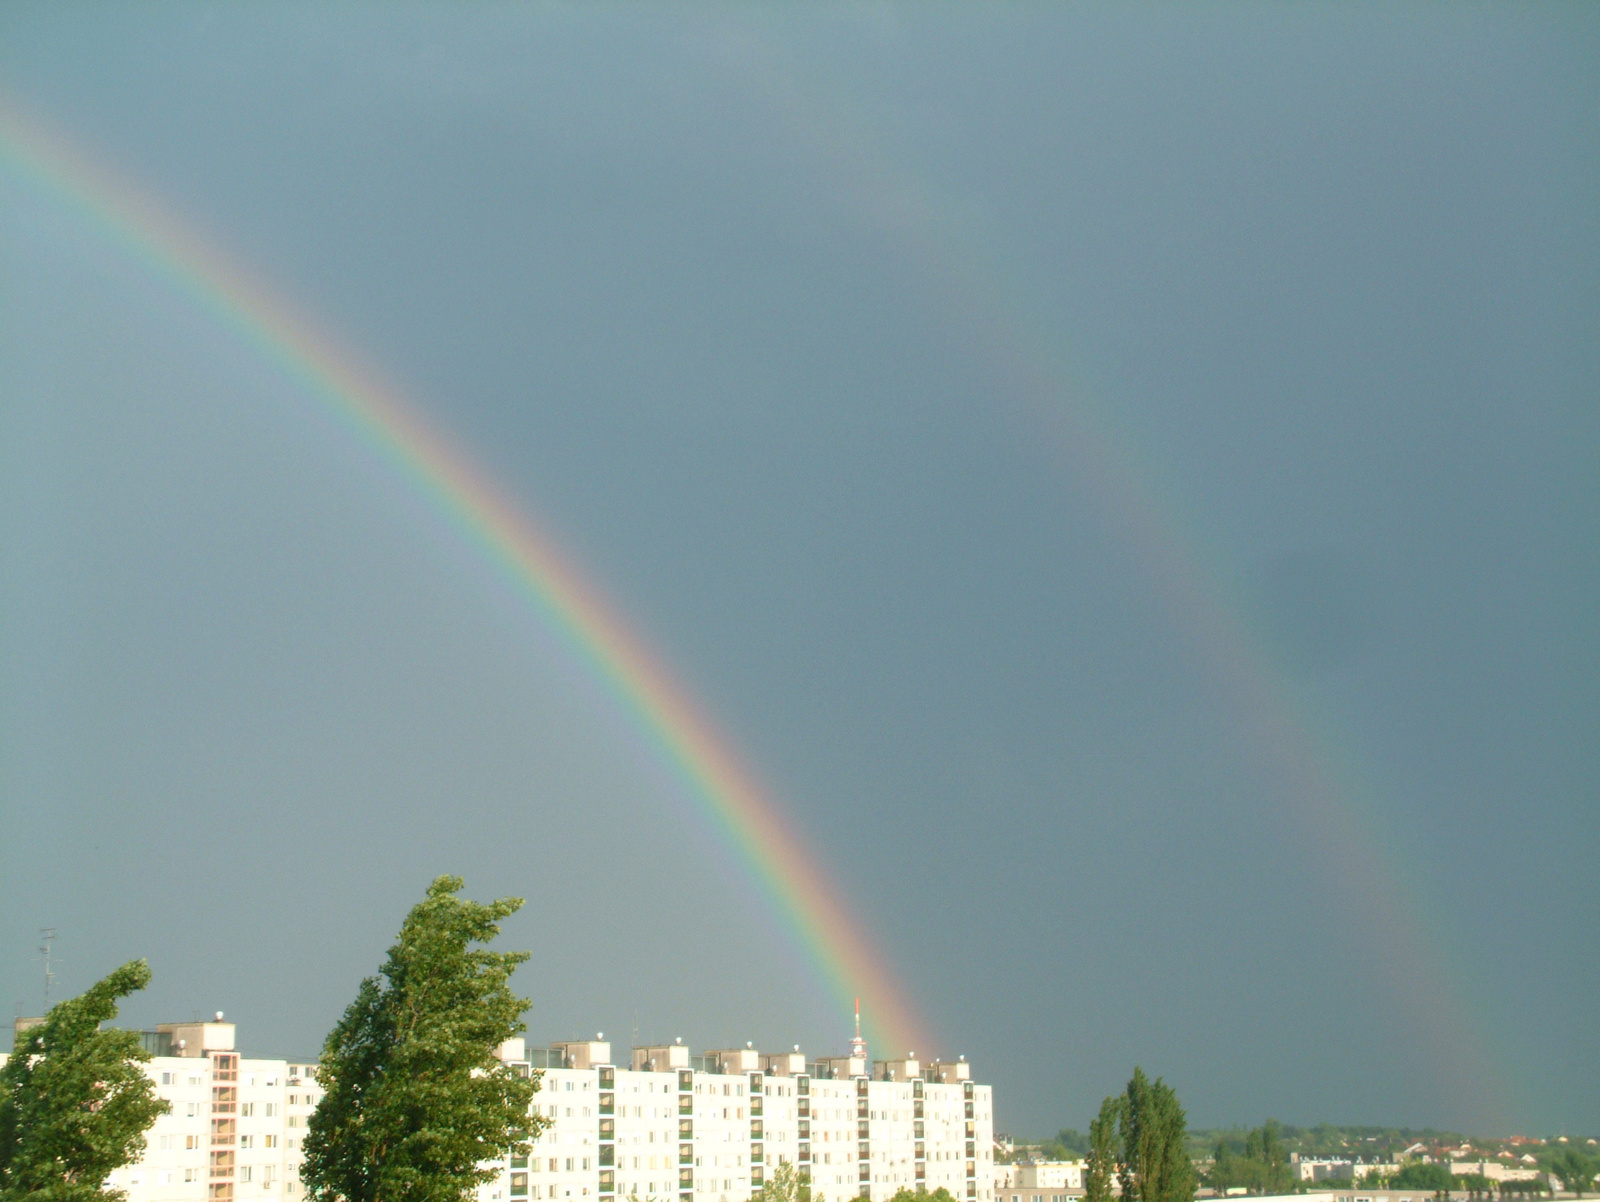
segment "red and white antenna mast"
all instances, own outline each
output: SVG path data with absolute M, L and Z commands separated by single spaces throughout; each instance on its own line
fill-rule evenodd
M 860 1015 L 860 999 L 855 997 L 855 1033 L 850 1045 L 851 1049 L 851 1056 L 865 1061 L 867 1057 L 867 1050 L 866 1043 L 861 1034 Z

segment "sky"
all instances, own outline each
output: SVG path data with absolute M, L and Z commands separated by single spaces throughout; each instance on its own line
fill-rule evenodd
M 0 101 L 267 283 L 307 325 L 392 384 L 577 565 L 769 794 L 934 1042 L 921 1057 L 965 1055 L 995 1090 L 998 1127 L 1025 1136 L 1081 1127 L 1138 1065 L 1174 1084 L 1194 1126 L 1280 1121 L 1429 1125 L 1480 1133 L 1600 1133 L 1600 624 L 1600 13 L 1586 5 L 987 6 L 9 5 L 0 10 Z M 142 955 L 155 978 L 123 1013 L 138 1026 L 225 1010 L 248 1053 L 311 1056 L 435 874 L 462 874 L 469 897 L 525 896 L 501 942 L 528 951 L 529 1037 L 842 1050 L 849 1017 L 728 842 L 586 666 L 411 484 L 275 361 L 50 187 L 0 156 L 0 997 L 27 1015 L 44 1004 L 39 928 L 56 929 L 57 998 Z

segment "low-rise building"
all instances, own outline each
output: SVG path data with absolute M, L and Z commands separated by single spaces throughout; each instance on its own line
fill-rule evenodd
M 1341 1179 L 1353 1179 L 1355 1175 L 1355 1164 L 1350 1158 L 1305 1157 L 1298 1153 L 1290 1153 L 1290 1166 L 1297 1180 L 1314 1182 Z
M 1075 1202 L 1083 1196 L 1083 1161 L 1025 1161 L 1007 1166 L 997 1166 L 995 1173 L 995 1202 Z
M 1493 1160 L 1484 1159 L 1475 1161 L 1457 1160 L 1450 1161 L 1449 1168 L 1451 1173 L 1458 1176 L 1481 1176 L 1490 1181 L 1532 1181 L 1544 1175 L 1535 1168 L 1518 1168 Z

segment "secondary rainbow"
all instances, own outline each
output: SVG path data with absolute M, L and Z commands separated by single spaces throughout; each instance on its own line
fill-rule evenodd
M 886 1051 L 931 1050 L 923 1024 L 811 855 L 772 801 L 693 702 L 583 575 L 468 457 L 398 393 L 236 263 L 139 192 L 73 150 L 64 138 L 0 101 L 0 163 L 66 205 L 176 289 L 199 303 L 321 403 L 346 430 L 407 480 L 516 591 L 532 613 L 551 628 L 679 778 L 814 967 L 843 1017 L 855 996 L 865 998 L 869 1031 Z
M 1036 327 L 992 264 L 992 243 L 965 207 L 869 141 L 870 116 L 844 109 L 837 93 L 803 89 L 753 42 L 745 44 L 745 77 L 787 120 L 790 134 L 814 156 L 815 176 L 832 183 L 839 201 L 880 234 L 920 276 L 921 296 L 944 308 L 947 326 L 993 374 L 996 398 L 1006 398 L 1031 414 L 1043 453 L 1056 457 L 1203 659 L 1223 702 L 1240 721 L 1243 745 L 1266 783 L 1285 834 L 1317 852 L 1322 887 L 1358 933 L 1362 953 L 1410 1021 L 1412 1037 L 1423 1042 L 1457 1095 L 1485 1097 L 1485 1126 L 1507 1126 L 1508 1098 L 1516 1091 L 1501 1048 L 1490 1038 L 1488 1019 L 1476 1009 L 1469 969 L 1452 957 L 1443 924 L 1402 864 L 1380 825 L 1384 799 L 1333 720 L 1281 667 L 1226 570 L 1227 557 L 1212 546 L 1135 440 L 1120 428 L 1115 411 L 1065 363 L 1059 329 Z

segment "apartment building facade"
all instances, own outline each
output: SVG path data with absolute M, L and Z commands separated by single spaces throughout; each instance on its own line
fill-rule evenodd
M 153 1058 L 142 1067 L 169 1108 L 146 1133 L 146 1149 L 140 1161 L 112 1172 L 107 1185 L 126 1192 L 128 1202 L 233 1202 L 237 1199 L 301 1198 L 299 1174 L 306 1123 L 322 1096 L 313 1062 L 241 1057 L 235 1047 L 235 1027 L 219 1013 L 214 1021 L 162 1025 L 141 1035 Z M 17 1022 L 19 1033 L 38 1019 Z
M 924 1066 L 912 1059 L 871 1063 L 862 1055 L 808 1062 L 799 1051 L 771 1054 L 748 1047 L 693 1055 L 681 1044 L 635 1048 L 626 1067 L 612 1064 L 610 1044 L 600 1039 L 529 1050 L 517 1039 L 502 1047 L 501 1058 L 516 1069 L 544 1075 L 533 1108 L 550 1123 L 524 1156 L 507 1158 L 497 1179 L 479 1190 L 480 1202 L 613 1202 L 632 1199 L 666 1202 L 745 1202 L 782 1164 L 791 1164 L 814 1193 L 831 1201 L 861 1197 L 882 1202 L 901 1189 L 947 1189 L 958 1201 L 993 1202 L 992 1088 L 972 1081 L 966 1061 Z
M 819 1202 L 860 1198 L 883 1202 L 902 1189 L 946 1190 L 960 1202 L 995 1202 L 992 1088 L 972 1081 L 966 1060 L 924 1065 L 913 1059 L 871 1062 L 862 1054 L 809 1062 L 800 1052 L 762 1053 L 749 1047 L 693 1055 L 682 1043 L 634 1049 L 627 1066 L 612 1064 L 610 1043 L 598 1039 L 530 1049 L 518 1038 L 501 1047 L 499 1058 L 515 1071 L 542 1075 L 531 1109 L 548 1123 L 525 1154 L 500 1161 L 496 1178 L 477 1191 L 482 1202 L 747 1202 L 782 1164 L 791 1164 Z M 307 1123 L 322 1095 L 314 1062 L 242 1057 L 235 1047 L 235 1027 L 218 1015 L 216 1021 L 164 1025 L 142 1035 L 153 1058 L 143 1066 L 171 1110 L 155 1120 L 142 1159 L 113 1173 L 107 1184 L 126 1193 L 128 1202 L 296 1202 L 305 1195 L 300 1176 Z

